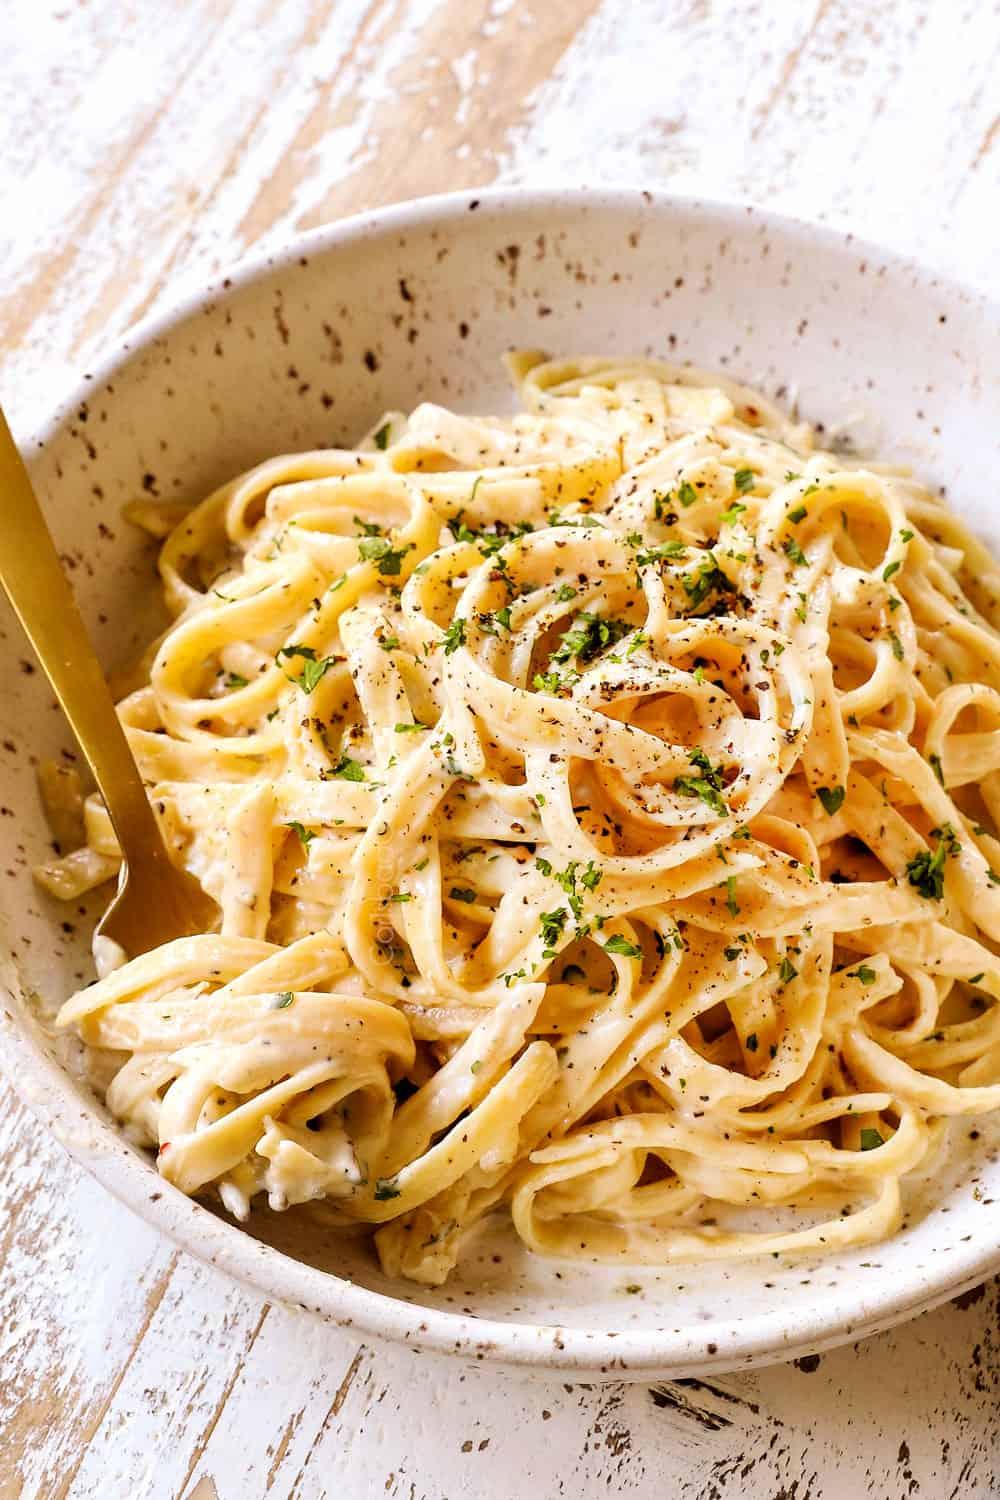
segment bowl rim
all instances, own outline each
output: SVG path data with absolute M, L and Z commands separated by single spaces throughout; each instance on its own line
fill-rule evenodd
M 432 1308 L 363 1287 L 342 1276 L 307 1265 L 258 1240 L 168 1184 L 100 1113 L 101 1107 L 34 1038 L 38 1023 L 29 1013 L 19 1020 L 13 958 L 0 955 L 0 984 L 13 1004 L 0 1009 L 0 1037 L 7 1077 L 22 1101 L 73 1158 L 119 1200 L 180 1247 L 273 1301 L 305 1309 L 361 1336 L 389 1339 L 419 1351 L 453 1355 L 553 1377 L 643 1379 L 761 1365 L 828 1348 L 889 1328 L 960 1293 L 1000 1269 L 1000 1244 L 960 1242 L 934 1263 L 872 1295 L 877 1279 L 859 1278 L 848 1293 L 840 1285 L 790 1328 L 776 1328 L 772 1313 L 678 1329 L 650 1327 L 620 1332 L 492 1319 Z M 365 211 L 290 237 L 279 247 L 258 250 L 131 326 L 90 366 L 21 447 L 29 464 L 94 390 L 180 325 L 254 282 L 294 262 L 395 233 L 456 224 L 476 210 L 485 218 L 594 207 L 715 222 L 722 232 L 751 217 L 800 250 L 817 245 L 836 254 L 867 255 L 909 279 L 916 294 L 938 289 L 996 318 L 1000 308 L 984 290 L 849 231 L 765 209 L 742 198 L 678 194 L 644 187 L 520 187 L 494 186 L 431 195 Z

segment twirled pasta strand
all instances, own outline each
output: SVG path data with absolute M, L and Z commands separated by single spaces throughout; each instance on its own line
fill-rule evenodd
M 381 420 L 358 448 L 276 457 L 186 511 L 135 505 L 132 517 L 164 541 L 159 564 L 172 621 L 119 710 L 172 851 L 219 902 L 219 932 L 173 943 L 125 964 L 67 1001 L 60 1016 L 106 1064 L 108 1105 L 183 1191 L 215 1190 L 240 1218 L 261 1191 L 275 1209 L 325 1196 L 345 1220 L 370 1222 L 386 1270 L 433 1283 L 447 1277 L 469 1227 L 504 1202 L 524 1243 L 546 1255 L 643 1262 L 847 1246 L 889 1235 L 902 1220 L 901 1182 L 934 1145 L 939 1118 L 1000 1107 L 1000 840 L 1000 572 L 944 505 L 901 472 L 844 462 L 756 393 L 715 375 L 649 360 L 550 360 L 531 352 L 510 360 L 526 411 L 513 419 L 465 417 L 428 404 Z M 36 872 L 46 889 L 70 899 L 115 874 L 119 855 L 104 808 L 69 775 L 44 772 L 57 837 L 86 843 Z

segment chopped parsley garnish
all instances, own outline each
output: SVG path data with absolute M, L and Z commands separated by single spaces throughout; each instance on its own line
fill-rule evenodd
M 931 766 L 938 781 L 943 787 L 945 784 L 942 763 L 939 755 L 933 753 L 928 756 L 928 761 Z
M 412 542 L 399 549 L 394 549 L 389 538 L 382 536 L 366 536 L 358 541 L 359 558 L 364 561 L 376 561 L 379 574 L 385 576 L 396 576 L 400 574 L 402 560 L 413 547 Z
M 415 721 L 411 723 L 397 723 L 394 727 L 394 733 L 412 733 L 426 730 L 431 726 L 419 721 Z
M 883 580 L 887 582 L 901 567 L 901 562 L 897 560 L 886 565 L 882 574 Z
M 855 971 L 849 971 L 848 977 L 857 978 L 863 985 L 868 986 L 875 982 L 877 977 L 876 971 L 867 965 L 861 964 Z
M 443 644 L 445 655 L 452 654 L 460 647 L 464 645 L 466 640 L 466 620 L 460 616 L 455 616 L 444 633 Z
M 740 908 L 736 900 L 736 878 L 731 875 L 726 878 L 726 889 L 727 893 L 726 904 L 730 915 L 734 917 L 739 914 Z
M 798 972 L 788 957 L 786 956 L 782 958 L 779 968 L 779 977 L 782 984 L 786 984 L 790 982 L 798 976 Z
M 536 868 L 546 877 L 554 879 L 567 894 L 569 907 L 575 919 L 579 921 L 582 915 L 582 898 L 576 889 L 578 880 L 585 889 L 594 891 L 603 877 L 603 872 L 590 860 L 584 871 L 578 874 L 579 862 L 571 860 L 564 871 L 555 871 L 550 861 L 540 856 L 535 859 Z
M 699 798 L 719 816 L 728 815 L 729 809 L 723 795 L 722 765 L 713 767 L 705 751 L 698 746 L 690 752 L 689 758 L 700 774 L 676 777 L 673 783 L 674 790 L 682 795 Z
M 942 900 L 944 891 L 944 869 L 947 856 L 957 854 L 959 847 L 958 841 L 950 824 L 945 824 L 940 829 L 934 830 L 932 836 L 937 836 L 937 843 L 934 851 L 922 851 L 907 862 L 906 871 L 909 884 L 915 888 L 924 899 Z
M 278 649 L 275 659 L 279 666 L 282 658 L 300 657 L 303 663 L 302 671 L 296 675 L 285 674 L 288 679 L 298 685 L 303 693 L 310 695 L 325 675 L 336 664 L 336 658 L 332 656 L 317 658 L 314 648 L 298 644 L 294 644 Z
M 406 903 L 412 900 L 412 893 L 404 892 L 395 892 L 389 896 L 389 902 L 396 904 L 401 904 Z
M 557 591 L 556 598 L 558 602 L 568 602 L 577 596 L 578 590 L 570 584 L 562 584 Z
M 804 566 L 808 565 L 808 558 L 797 541 L 793 537 L 788 537 L 783 544 L 783 550 L 795 566 Z
M 249 680 L 241 674 L 230 672 L 225 675 L 224 684 L 227 689 L 237 689 L 245 687 L 249 685 Z
M 720 523 L 727 524 L 734 524 L 740 515 L 746 512 L 747 506 L 738 502 L 734 502 L 728 509 L 721 513 L 720 518 Z
M 913 539 L 914 533 L 911 529 L 905 529 L 900 532 L 900 539 L 905 543 Z
M 685 481 L 680 484 L 676 493 L 679 502 L 685 509 L 694 504 L 698 497 L 696 490 L 690 483 Z
M 498 632 L 498 626 L 508 631 L 511 629 L 511 607 L 507 605 L 491 613 L 478 613 L 477 622 L 484 633 L 496 636 Z
M 470 904 L 476 902 L 477 896 L 475 890 L 467 887 L 462 887 L 454 886 L 450 888 L 449 895 L 451 899 L 459 901 L 463 903 Z
M 572 627 L 561 635 L 561 644 L 551 653 L 550 662 L 564 663 L 574 659 L 582 663 L 590 661 L 608 647 L 617 643 L 631 628 L 625 621 L 609 619 L 587 612 L 582 612 L 575 617 Z
M 637 566 L 641 568 L 655 564 L 664 560 L 682 558 L 686 553 L 686 547 L 684 543 L 677 541 L 669 541 L 649 547 L 638 553 L 636 559 Z
M 816 794 L 828 816 L 834 816 L 842 806 L 846 795 L 846 789 L 843 785 L 830 788 L 823 787 L 817 788 Z
M 342 753 L 332 772 L 333 776 L 352 782 L 365 782 L 364 768 L 361 763 Z
M 380 427 L 374 434 L 374 441 L 376 448 L 383 451 L 386 449 L 392 424 L 387 422 Z
M 753 470 L 746 468 L 741 468 L 734 473 L 734 482 L 735 490 L 741 494 L 746 494 L 753 490 L 755 482 L 755 476 Z
M 539 919 L 541 936 L 543 944 L 543 958 L 550 958 L 555 956 L 555 949 L 554 945 L 558 942 L 566 923 L 568 915 L 566 908 L 560 908 L 554 911 L 541 914 Z
M 682 575 L 681 580 L 692 610 L 699 609 L 712 594 L 730 594 L 735 592 L 727 576 L 719 567 L 714 554 L 709 553 L 696 572 Z
M 290 991 L 286 991 L 275 995 L 269 1007 L 270 1009 L 277 1010 L 283 1009 L 289 1007 L 294 1001 L 294 993 Z
M 606 940 L 603 945 L 606 952 L 636 958 L 642 958 L 642 949 L 629 941 L 621 935 L 614 935 Z
M 866 1127 L 861 1129 L 860 1136 L 860 1147 L 861 1151 L 867 1151 L 876 1149 L 884 1144 L 884 1139 L 878 1130 Z
M 899 637 L 895 631 L 891 630 L 888 632 L 893 655 L 898 662 L 904 660 L 904 650 L 903 645 Z
M 382 636 L 377 638 L 378 645 L 387 653 L 400 649 L 400 640 L 394 635 L 390 636 Z
M 556 695 L 565 694 L 580 680 L 580 674 L 574 671 L 561 674 L 555 671 L 544 673 L 535 674 L 532 680 L 532 686 L 536 691 L 549 692 Z
M 460 511 L 446 522 L 456 541 L 471 543 L 476 541 L 478 532 L 466 525 L 462 518 L 464 512 Z

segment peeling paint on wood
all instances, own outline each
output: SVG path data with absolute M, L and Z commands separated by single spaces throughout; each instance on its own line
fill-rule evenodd
M 344 213 L 418 193 L 490 182 L 640 181 L 681 191 L 754 197 L 791 212 L 847 224 L 1000 292 L 995 250 L 1000 184 L 1000 8 L 996 3 L 839 0 L 559 0 L 149 0 L 139 8 L 124 1 L 7 0 L 0 70 L 7 136 L 0 171 L 4 215 L 0 315 L 4 399 L 19 430 L 28 430 L 102 343 L 249 248 Z M 840 1500 L 852 1496 L 1000 1497 L 1000 1281 L 869 1343 L 747 1375 L 598 1389 L 532 1382 L 364 1345 L 302 1313 L 272 1306 L 174 1251 L 85 1177 L 0 1088 L 0 1500 L 247 1500 L 344 1500 L 625 1494 L 682 1500 Z

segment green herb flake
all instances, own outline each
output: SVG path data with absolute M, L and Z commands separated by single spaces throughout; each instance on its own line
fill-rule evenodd
M 830 788 L 823 787 L 817 788 L 816 794 L 828 816 L 833 816 L 840 810 L 846 795 L 846 789 L 843 785 Z
M 807 507 L 803 505 L 799 505 L 789 512 L 787 518 L 792 524 L 797 524 L 807 517 L 808 512 Z
M 373 1196 L 376 1201 L 386 1201 L 400 1196 L 401 1192 L 397 1178 L 378 1178 L 376 1182 Z
M 898 559 L 886 565 L 883 570 L 882 577 L 884 581 L 888 582 L 891 577 L 900 569 L 901 563 Z
M 466 620 L 460 616 L 455 616 L 445 631 L 443 638 L 444 651 L 446 655 L 453 654 L 459 647 L 464 645 L 466 640 Z
M 735 917 L 740 912 L 740 908 L 736 900 L 736 878 L 731 875 L 726 878 L 726 889 L 727 893 L 726 902 L 727 908 L 731 916 Z
M 571 628 L 562 634 L 560 645 L 551 653 L 550 662 L 565 663 L 573 659 L 581 663 L 587 663 L 609 647 L 615 645 L 632 628 L 624 621 L 602 617 L 591 612 L 582 612 L 576 616 Z
M 276 994 L 269 1005 L 269 1009 L 275 1010 L 279 1010 L 287 1008 L 293 1003 L 295 997 L 293 992 L 287 991 Z
M 788 537 L 783 544 L 783 550 L 795 566 L 804 566 L 808 565 L 808 558 L 797 541 L 793 537 Z
M 554 945 L 559 941 L 567 920 L 568 912 L 565 908 L 560 908 L 555 911 L 541 914 L 539 919 L 540 931 L 543 944 L 543 958 L 555 957 Z
M 788 957 L 784 956 L 781 961 L 779 968 L 779 977 L 782 984 L 786 984 L 790 982 L 798 976 L 798 972 Z
M 303 663 L 301 672 L 287 679 L 296 683 L 304 694 L 311 695 L 325 675 L 336 663 L 336 658 L 332 656 L 317 658 L 314 648 L 298 644 L 293 644 L 279 649 L 274 660 L 280 665 L 282 658 L 299 657 Z
M 402 561 L 408 551 L 412 550 L 413 544 L 408 544 L 400 549 L 394 549 L 389 538 L 382 536 L 365 536 L 358 541 L 359 556 L 362 561 L 375 562 L 381 576 L 396 576 L 400 574 Z
M 857 978 L 863 985 L 868 986 L 874 983 L 877 977 L 876 971 L 868 965 L 862 964 L 855 970 L 849 972 L 848 977 Z
M 753 490 L 755 483 L 755 476 L 753 471 L 748 468 L 741 468 L 736 471 L 734 475 L 734 484 L 736 492 L 743 494 L 747 494 Z
M 925 900 L 943 900 L 945 863 L 948 856 L 958 854 L 959 844 L 949 823 L 933 832 L 938 836 L 935 849 L 920 852 L 907 862 L 906 871 L 908 881 Z
M 374 433 L 374 442 L 377 449 L 384 451 L 387 446 L 391 429 L 391 423 L 386 422 Z
M 690 752 L 689 758 L 700 774 L 696 776 L 688 775 L 674 778 L 673 789 L 682 795 L 699 798 L 719 816 L 727 816 L 729 809 L 723 795 L 722 765 L 713 767 L 705 751 L 699 747 Z
M 612 954 L 616 954 L 633 958 L 642 958 L 642 949 L 629 941 L 621 935 L 614 935 L 606 940 L 603 945 L 604 950 Z
M 719 567 L 714 554 L 709 553 L 708 558 L 702 562 L 697 572 L 682 575 L 681 582 L 690 602 L 691 610 L 697 610 L 713 593 L 722 594 L 733 594 L 735 591 L 727 576 Z
M 862 1152 L 880 1148 L 884 1143 L 884 1139 L 880 1132 L 873 1128 L 866 1127 L 861 1129 L 860 1136 L 860 1148 Z
M 333 769 L 332 774 L 337 778 L 359 783 L 365 781 L 364 769 L 360 762 L 346 755 L 342 754 Z
M 655 564 L 665 560 L 679 559 L 685 556 L 687 549 L 684 543 L 674 540 L 650 547 L 638 553 L 636 559 L 636 566 L 641 568 Z

